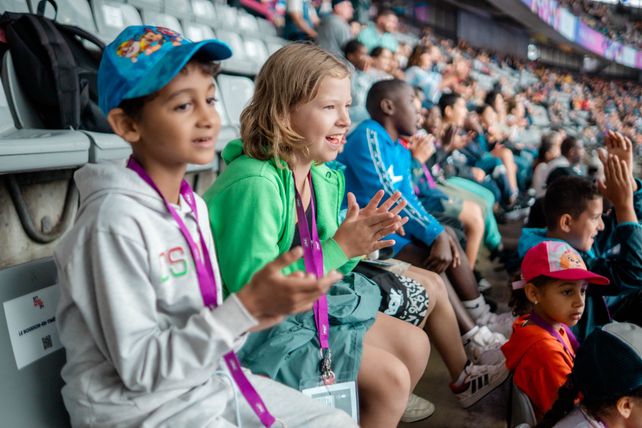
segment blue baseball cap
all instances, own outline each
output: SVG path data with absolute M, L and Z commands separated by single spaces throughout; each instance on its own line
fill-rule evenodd
M 196 54 L 207 62 L 226 59 L 232 55 L 232 51 L 227 44 L 215 39 L 193 42 L 174 31 L 163 27 L 153 26 L 129 26 L 122 31 L 113 42 L 106 46 L 99 66 L 97 80 L 100 108 L 106 115 L 111 110 L 119 106 L 123 100 L 149 95 L 163 88 L 175 77 Z

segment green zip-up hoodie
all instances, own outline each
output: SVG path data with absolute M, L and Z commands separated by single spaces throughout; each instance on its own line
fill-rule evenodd
M 281 169 L 274 160 L 262 161 L 244 155 L 241 140 L 229 142 L 222 155 L 227 167 L 204 196 L 210 215 L 210 222 L 218 252 L 218 258 L 224 284 L 228 292 L 235 292 L 247 284 L 253 275 L 265 265 L 290 249 L 293 240 L 296 224 L 295 193 L 293 174 L 283 161 Z M 312 177 L 316 201 L 317 225 L 323 251 L 325 271 L 337 270 L 344 274 L 350 272 L 358 262 L 358 258 L 350 260 L 332 237 L 339 226 L 339 212 L 345 189 L 343 174 L 321 165 L 312 167 Z M 301 259 L 284 270 L 285 274 L 306 269 Z
M 262 161 L 243 155 L 241 140 L 229 142 L 222 155 L 227 167 L 204 196 L 209 209 L 211 226 L 216 244 L 220 270 L 224 285 L 230 293 L 239 290 L 266 264 L 291 248 L 296 224 L 295 191 L 293 176 L 284 161 L 281 169 L 274 160 Z M 330 326 L 330 345 L 333 356 L 333 368 L 339 381 L 356 380 L 361 358 L 363 337 L 374 321 L 381 299 L 378 287 L 363 276 L 351 272 L 359 258 L 348 259 L 341 248 L 332 238 L 339 226 L 339 212 L 345 189 L 342 173 L 323 166 L 312 166 L 312 177 L 316 201 L 316 215 L 318 231 L 322 245 L 326 272 L 335 269 L 345 274 L 344 279 L 332 285 L 327 295 Z M 315 385 L 319 380 L 319 344 L 312 310 L 288 317 L 276 326 L 250 335 L 239 354 L 242 363 L 255 373 L 264 375 L 298 389 Z M 283 273 L 305 270 L 303 258 L 285 269 Z

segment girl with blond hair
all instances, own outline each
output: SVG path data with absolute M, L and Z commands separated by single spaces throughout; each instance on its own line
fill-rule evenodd
M 357 381 L 361 425 L 365 427 L 392 427 L 397 425 L 408 404 L 408 397 L 425 370 L 430 349 L 427 337 L 419 328 L 378 312 L 380 296 L 377 286 L 363 276 L 351 272 L 361 256 L 395 243 L 381 238 L 402 228 L 404 221 L 398 215 L 405 205 L 398 194 L 382 202 L 383 192 L 377 193 L 366 207 L 360 208 L 352 194 L 348 194 L 348 214 L 340 224 L 339 213 L 345 190 L 343 174 L 322 164 L 336 159 L 350 125 L 350 71 L 345 64 L 320 48 L 307 44 L 292 44 L 281 49 L 270 57 L 257 76 L 254 96 L 241 115 L 241 140 L 230 142 L 222 154 L 227 167 L 205 196 L 210 212 L 212 230 L 219 249 L 218 255 L 224 284 L 229 292 L 237 291 L 266 263 L 295 246 L 302 245 L 307 256 L 284 269 L 284 273 L 320 276 L 332 270 L 340 271 L 345 277 L 332 286 L 326 297 L 318 300 L 314 310 L 284 319 L 275 319 L 272 329 L 251 334 L 240 355 L 245 367 L 299 389 L 319 384 L 321 377 L 325 383 Z M 329 337 L 323 335 L 323 309 L 326 303 Z M 413 395 L 414 409 L 433 405 Z

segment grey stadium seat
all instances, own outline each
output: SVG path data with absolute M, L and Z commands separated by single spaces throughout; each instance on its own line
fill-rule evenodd
M 50 258 L 46 258 L 0 270 L 0 299 L 3 303 L 0 307 L 0 369 L 1 387 L 0 413 L 2 420 L 1 425 L 7 427 L 22 427 L 37 428 L 70 426 L 60 391 L 63 385 L 60 371 L 65 362 L 65 352 L 55 331 L 55 309 L 58 297 L 58 289 L 56 285 L 56 269 L 54 261 Z M 34 327 L 42 322 L 46 324 L 39 327 Z
M 257 72 L 267 59 L 269 55 L 266 45 L 262 41 L 257 38 L 251 37 L 245 37 L 244 40 L 244 45 L 246 56 L 253 59 L 257 66 Z
M 0 0 L 0 11 L 4 12 L 7 11 L 13 12 L 28 13 L 30 12 L 27 0 Z
M 218 100 L 216 104 L 217 109 L 221 122 L 221 130 L 217 141 L 216 150 L 218 153 L 222 152 L 229 141 L 240 137 L 239 128 L 234 124 L 232 122 L 228 115 L 225 107 L 225 103 L 221 88 L 217 86 L 217 96 Z
M 254 88 L 254 82 L 250 79 L 246 77 L 225 75 L 222 74 L 217 77 L 218 83 L 226 111 L 232 124 L 236 126 L 240 126 L 240 115 L 242 110 L 249 102 L 253 94 Z
M 177 32 L 183 35 L 183 29 L 176 17 L 163 13 L 144 10 L 142 14 L 143 23 L 145 24 L 159 26 L 168 28 Z
M 214 9 L 215 7 L 216 21 L 213 26 L 217 30 L 222 27 L 234 31 L 239 31 L 237 20 L 238 16 L 237 9 L 233 7 L 222 4 L 215 4 Z
M 210 27 L 204 24 L 191 22 L 185 22 L 183 26 L 184 28 L 184 35 L 189 39 L 196 42 L 207 39 L 215 38 L 214 32 Z
M 237 14 L 237 27 L 239 32 L 245 36 L 256 36 L 260 33 L 257 21 L 255 17 L 245 12 L 239 11 Z
M 211 2 L 204 0 L 192 0 L 191 6 L 193 17 L 195 21 L 210 26 L 215 22 L 216 18 L 216 14 L 214 6 Z
M 12 63 L 11 55 L 7 52 L 3 58 L 2 71 L 2 86 L 0 90 L 0 174 L 51 169 L 74 168 L 87 162 L 90 143 L 88 137 L 82 133 L 78 131 L 33 129 L 39 120 L 31 111 L 27 101 L 22 94 Z
M 511 388 L 509 428 L 514 428 L 520 426 L 534 426 L 538 423 L 529 397 L 512 382 L 511 383 Z
M 58 11 L 55 21 L 65 24 L 77 26 L 93 34 L 97 33 L 97 30 L 91 8 L 87 0 L 56 0 Z M 32 0 L 32 10 L 36 11 L 38 0 Z M 44 15 L 53 18 L 53 11 L 49 15 L 49 7 Z
M 163 5 L 163 12 L 176 17 L 187 20 L 192 20 L 192 15 L 191 6 L 189 0 L 164 0 Z
M 156 0 L 127 0 L 127 4 L 128 3 L 143 11 L 148 11 L 163 12 L 163 6 L 162 1 Z
M 221 63 L 222 71 L 229 73 L 245 75 L 251 76 L 256 74 L 258 70 L 258 64 L 254 60 L 246 55 L 244 42 L 238 34 L 229 31 L 221 30 L 217 30 L 216 33 L 217 38 L 226 43 L 231 47 L 233 54 L 232 58 L 226 60 Z
M 98 36 L 106 42 L 112 41 L 126 26 L 133 25 L 141 25 L 142 21 L 139 13 L 133 5 L 119 3 L 114 1 L 102 0 L 93 0 L 93 4 L 94 14 L 98 30 Z

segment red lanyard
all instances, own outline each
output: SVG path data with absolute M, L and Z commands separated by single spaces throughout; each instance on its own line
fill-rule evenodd
M 563 345 L 564 349 L 572 356 L 574 357 L 576 352 L 579 347 L 579 343 L 574 335 L 570 329 L 566 324 L 562 323 L 562 327 L 565 331 L 573 349 L 569 349 L 566 343 L 561 336 L 558 331 L 554 328 L 547 322 L 534 312 L 532 312 L 529 317 L 528 321 L 544 329 Z
M 205 305 L 213 309 L 218 305 L 217 298 L 217 286 L 210 254 L 198 222 L 197 204 L 192 190 L 187 181 L 183 180 L 180 187 L 180 194 L 189 205 L 196 219 L 198 232 L 200 241 L 201 253 L 189 230 L 176 210 L 165 198 L 146 171 L 134 158 L 130 157 L 127 167 L 134 171 L 151 187 L 155 190 L 162 199 L 166 207 L 176 222 L 182 234 L 188 243 L 194 262 L 200 290 Z M 270 427 L 275 421 L 259 395 L 242 371 L 240 362 L 234 351 L 230 351 L 223 357 L 230 372 L 239 389 L 261 422 L 266 427 Z
M 306 272 L 313 274 L 319 279 L 324 276 L 323 253 L 317 230 L 315 207 L 312 192 L 313 185 L 310 172 L 308 174 L 307 179 L 311 192 L 310 207 L 312 215 L 311 228 L 309 227 L 302 200 L 300 194 L 296 188 L 296 178 L 295 181 L 295 198 L 297 214 L 297 224 L 302 247 L 304 251 L 304 263 L 306 268 Z M 335 380 L 335 376 L 331 369 L 332 364 L 329 343 L 329 322 L 327 298 L 323 294 L 314 304 L 313 309 L 317 331 L 321 348 L 321 376 L 324 384 L 333 384 Z

